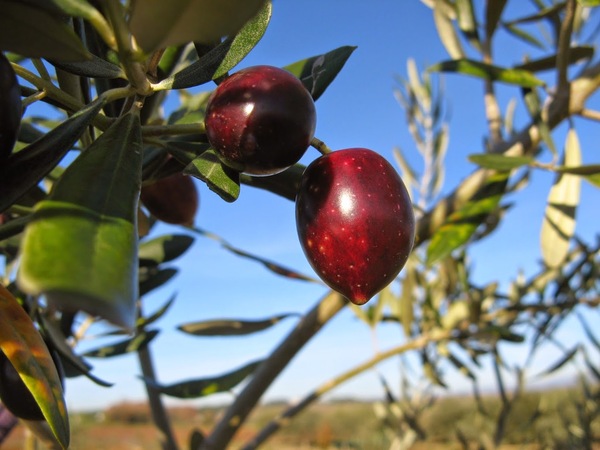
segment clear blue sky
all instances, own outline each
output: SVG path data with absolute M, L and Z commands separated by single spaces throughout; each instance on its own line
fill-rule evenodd
M 317 103 L 317 136 L 332 148 L 369 147 L 392 161 L 392 148 L 400 145 L 416 165 L 419 160 L 404 123 L 404 113 L 393 97 L 394 75 L 405 75 L 406 60 L 413 56 L 421 68 L 448 58 L 436 35 L 430 10 L 417 0 L 343 0 L 306 0 L 299 2 L 275 0 L 272 22 L 262 41 L 240 67 L 258 64 L 281 66 L 346 45 L 359 46 L 338 77 Z M 176 331 L 176 325 L 185 322 L 218 318 L 258 319 L 285 312 L 306 312 L 328 291 L 321 286 L 277 277 L 259 265 L 229 253 L 213 241 L 198 236 L 193 248 L 175 264 L 181 273 L 171 282 L 145 300 L 145 311 L 155 311 L 176 291 L 178 298 L 168 314 L 156 324 L 163 330 L 152 343 L 159 381 L 165 383 L 224 373 L 249 361 L 268 355 L 297 321 L 289 318 L 274 328 L 245 338 L 194 338 Z M 235 246 L 311 275 L 311 269 L 305 260 L 296 235 L 293 203 L 260 190 L 244 187 L 238 201 L 228 205 L 199 183 L 201 205 L 196 224 L 223 237 Z M 520 267 L 528 274 L 533 273 L 540 258 L 538 239 L 546 194 L 553 176 L 535 172 L 531 187 L 515 197 L 516 205 L 494 237 L 472 248 L 473 266 L 477 281 L 509 281 Z M 338 316 L 304 348 L 266 393 L 266 399 L 301 397 L 323 381 L 373 356 L 373 343 L 369 330 L 347 310 Z M 483 114 L 482 85 L 478 80 L 449 75 L 445 79 L 451 112 L 451 136 L 447 159 L 446 193 L 475 168 L 465 158 L 470 153 L 481 152 L 486 126 Z M 67 401 L 71 409 L 95 409 L 123 400 L 144 400 L 144 386 L 137 376 L 140 372 L 135 354 L 106 360 L 90 359 L 96 376 L 116 384 L 109 389 L 96 386 L 84 377 L 68 380 Z M 377 397 L 383 395 L 374 371 L 369 372 L 333 391 L 335 396 Z M 385 350 L 401 342 L 401 333 L 394 325 L 383 325 L 378 332 L 378 347 Z M 598 152 L 597 135 L 587 123 L 579 129 L 585 159 Z M 588 238 L 596 231 L 597 208 L 579 211 L 579 231 Z M 501 63 L 519 62 L 523 52 L 507 53 L 512 47 L 498 48 Z M 398 379 L 397 360 L 381 365 L 394 387 Z M 460 375 L 448 370 L 448 381 L 459 390 L 469 386 Z M 520 95 L 517 88 L 500 89 L 501 108 L 505 108 L 510 97 Z M 529 7 L 529 2 L 512 2 L 507 16 L 513 18 Z M 583 201 L 588 204 L 598 201 L 598 192 L 584 184 Z M 232 397 L 227 393 L 187 404 L 223 403 Z M 559 356 L 550 348 L 542 354 L 540 369 Z M 182 232 L 177 227 L 160 226 L 154 233 Z M 561 335 L 566 342 L 577 337 L 567 326 Z M 310 148 L 303 161 L 307 163 L 319 155 Z M 81 349 L 95 347 L 101 341 L 83 342 Z M 520 109 L 516 123 L 525 123 L 525 114 Z M 557 136 L 557 146 L 562 147 L 564 128 Z M 515 361 L 524 354 L 515 348 Z

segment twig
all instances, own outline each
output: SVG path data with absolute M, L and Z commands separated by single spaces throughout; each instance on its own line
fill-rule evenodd
M 284 340 L 258 368 L 249 382 L 226 412 L 211 434 L 206 438 L 200 447 L 201 450 L 221 450 L 226 448 L 229 442 L 258 402 L 261 396 L 302 347 L 334 316 L 347 305 L 347 301 L 341 294 L 331 291 L 311 310 L 303 318 Z
M 574 18 L 577 5 L 576 0 L 567 0 L 565 16 L 562 22 L 559 35 L 557 50 L 556 64 L 557 70 L 557 94 L 559 95 L 568 93 L 568 75 L 569 57 Z

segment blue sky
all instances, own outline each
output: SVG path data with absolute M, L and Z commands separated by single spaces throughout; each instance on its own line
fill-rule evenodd
M 317 102 L 317 136 L 335 150 L 351 147 L 371 147 L 393 162 L 392 149 L 399 145 L 418 168 L 419 159 L 404 123 L 404 112 L 393 97 L 394 75 L 405 75 L 407 58 L 413 57 L 421 68 L 449 58 L 436 35 L 430 10 L 417 0 L 378 0 L 373 2 L 354 0 L 305 0 L 299 3 L 275 0 L 271 25 L 259 45 L 239 67 L 261 64 L 280 66 L 348 44 L 358 47 L 327 92 Z M 199 236 L 191 250 L 174 264 L 181 270 L 176 279 L 145 299 L 145 312 L 157 310 L 174 292 L 178 298 L 168 314 L 156 324 L 163 330 L 151 344 L 159 381 L 165 383 L 220 374 L 268 354 L 292 328 L 296 320 L 291 317 L 272 329 L 244 338 L 193 338 L 175 330 L 183 322 L 221 318 L 259 319 L 284 312 L 306 312 L 328 291 L 322 286 L 277 277 L 259 265 L 229 253 L 213 241 Z M 199 182 L 201 203 L 196 225 L 218 234 L 235 246 L 312 275 L 297 239 L 293 203 L 266 192 L 242 186 L 241 198 L 231 205 L 224 202 Z M 401 334 L 396 326 L 381 325 L 375 343 L 369 330 L 346 309 L 324 328 L 298 355 L 267 392 L 265 399 L 299 398 L 324 381 L 373 356 L 374 345 L 383 350 L 402 342 Z M 528 274 L 535 272 L 540 256 L 538 238 L 547 192 L 554 177 L 535 172 L 530 188 L 514 197 L 516 205 L 493 237 L 472 247 L 473 268 L 476 280 L 508 282 L 520 267 Z M 486 128 L 481 81 L 447 74 L 445 80 L 450 116 L 451 135 L 444 192 L 448 192 L 475 167 L 465 159 L 468 154 L 481 152 Z M 90 359 L 96 376 L 116 384 L 110 389 L 99 387 L 83 377 L 69 380 L 66 389 L 68 406 L 73 409 L 96 409 L 122 400 L 145 400 L 136 357 L 129 355 L 106 360 Z M 335 390 L 333 396 L 377 397 L 383 395 L 375 372 L 369 372 Z M 589 207 L 578 212 L 578 232 L 589 239 L 597 230 L 597 210 Z M 577 121 L 586 164 L 599 148 L 589 123 Z M 508 52 L 503 43 L 514 43 L 503 36 L 497 49 L 500 63 L 519 62 L 523 50 Z M 398 379 L 397 359 L 381 365 L 394 387 Z M 519 97 L 518 88 L 500 88 L 500 107 L 504 109 L 511 97 Z M 529 2 L 513 2 L 505 17 L 513 18 L 529 8 Z M 449 370 L 448 379 L 459 391 L 469 386 L 461 376 Z M 598 202 L 598 192 L 584 183 L 583 203 Z M 232 395 L 221 394 L 191 403 L 210 404 L 227 402 Z M 550 347 L 541 354 L 540 370 L 559 355 Z M 568 342 L 578 337 L 574 327 L 567 326 L 560 337 Z M 183 232 L 180 228 L 160 225 L 154 234 Z M 317 150 L 309 149 L 302 162 L 308 163 L 318 156 Z M 566 127 L 557 132 L 557 145 L 561 149 Z M 525 112 L 518 110 L 517 123 L 526 123 Z M 100 341 L 82 342 L 82 349 L 96 346 Z M 525 352 L 514 347 L 515 361 Z

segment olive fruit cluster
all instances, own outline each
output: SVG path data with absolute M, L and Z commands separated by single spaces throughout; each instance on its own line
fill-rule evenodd
M 19 132 L 21 122 L 22 110 L 20 87 L 14 71 L 8 59 L 0 51 L 0 163 L 6 159 L 11 154 Z
M 33 421 L 39 421 L 44 420 L 43 414 L 35 399 L 6 355 L 0 351 L 0 399 L 3 405 L 15 416 L 21 419 Z M 56 350 L 52 346 L 47 343 L 51 356 L 64 387 L 64 373 L 61 361 Z
M 328 153 L 313 161 L 304 171 L 296 200 L 296 215 L 297 231 L 303 251 L 314 270 L 329 286 L 357 304 L 363 304 L 393 280 L 405 264 L 413 246 L 415 230 L 415 221 L 410 197 L 399 175 L 384 158 L 372 150 L 361 148 L 353 148 Z M 299 161 L 313 139 L 316 122 L 316 113 L 312 97 L 297 78 L 284 70 L 267 66 L 256 66 L 241 70 L 224 80 L 209 98 L 205 121 L 208 140 L 217 152 L 223 163 L 236 170 L 253 175 L 271 175 L 282 171 Z

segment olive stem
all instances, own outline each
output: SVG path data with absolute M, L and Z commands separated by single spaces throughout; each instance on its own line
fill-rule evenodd
M 51 77 L 45 66 L 42 61 L 38 58 L 32 58 L 31 61 L 34 66 L 38 72 L 41 78 L 49 82 L 51 82 Z
M 47 92 L 44 90 L 40 90 L 34 94 L 27 97 L 22 101 L 22 108 L 24 109 L 28 107 L 30 105 L 45 98 L 47 96 Z
M 116 38 L 109 24 L 103 15 L 93 6 L 87 2 L 82 2 L 78 0 L 53 0 L 68 14 L 77 17 L 81 17 L 90 23 L 95 29 L 107 45 L 113 50 L 117 50 Z
M 142 127 L 142 134 L 145 136 L 184 135 L 193 134 L 203 134 L 206 132 L 205 127 L 203 122 L 197 122 L 199 123 L 183 124 L 161 125 L 146 125 Z
M 317 150 L 323 155 L 325 155 L 332 152 L 332 151 L 324 142 L 319 139 L 315 137 L 313 137 L 311 141 L 310 145 Z

